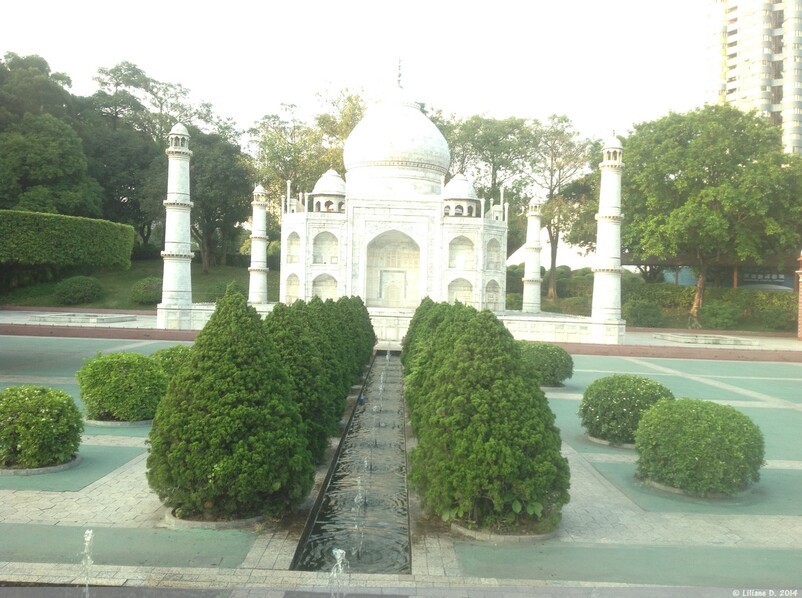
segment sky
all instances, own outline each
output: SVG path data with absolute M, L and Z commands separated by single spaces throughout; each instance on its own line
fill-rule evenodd
M 397 80 L 400 59 L 402 85 L 420 102 L 461 118 L 479 114 L 494 118 L 518 117 L 545 120 L 552 114 L 566 114 L 584 137 L 608 138 L 612 132 L 625 136 L 635 124 L 702 106 L 711 96 L 715 75 L 710 52 L 711 36 L 707 10 L 714 0 L 607 0 L 496 0 L 477 2 L 442 0 L 322 0 L 191 2 L 183 0 L 140 0 L 136 2 L 38 0 L 4 2 L 0 39 L 0 53 L 37 54 L 48 61 L 52 71 L 69 74 L 75 95 L 90 95 L 98 89 L 93 79 L 98 69 L 127 61 L 138 65 L 149 77 L 189 88 L 191 100 L 210 102 L 219 116 L 232 118 L 245 130 L 265 115 L 278 113 L 282 103 L 293 103 L 312 114 L 317 109 L 319 94 L 333 96 L 343 89 L 359 92 L 368 99 L 377 99 Z

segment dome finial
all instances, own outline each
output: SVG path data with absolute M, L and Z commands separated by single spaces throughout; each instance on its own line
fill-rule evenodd
M 403 89 L 402 82 L 402 61 L 400 57 L 399 56 L 398 63 L 397 84 L 399 89 Z

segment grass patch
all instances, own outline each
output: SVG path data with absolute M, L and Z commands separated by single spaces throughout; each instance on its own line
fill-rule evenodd
M 163 262 L 159 260 L 147 260 L 143 261 L 132 261 L 130 270 L 97 270 L 85 273 L 99 279 L 103 288 L 103 295 L 96 301 L 80 305 L 83 308 L 142 310 L 155 309 L 157 305 L 149 306 L 135 303 L 130 300 L 130 292 L 134 283 L 149 276 L 161 277 L 163 273 Z M 242 288 L 247 290 L 249 282 L 249 272 L 247 268 L 230 266 L 216 266 L 211 268 L 208 274 L 203 274 L 201 264 L 192 263 L 192 283 L 193 301 L 198 302 L 213 301 L 221 288 L 230 282 L 234 282 Z M 0 305 L 51 307 L 60 306 L 55 297 L 55 290 L 58 280 L 10 290 L 0 295 Z M 278 301 L 279 281 L 279 273 L 271 271 L 268 274 L 268 299 L 273 302 Z

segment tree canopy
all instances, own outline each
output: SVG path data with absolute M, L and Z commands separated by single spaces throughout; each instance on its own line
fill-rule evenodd
M 761 265 L 799 248 L 802 228 L 802 158 L 783 153 L 779 128 L 754 113 L 746 113 L 727 105 L 714 105 L 681 114 L 673 113 L 657 120 L 637 125 L 625 143 L 626 175 L 623 180 L 623 211 L 622 246 L 638 258 L 663 260 L 679 257 L 697 271 L 697 289 L 690 316 L 697 319 L 703 300 L 705 278 L 711 265 L 718 263 L 736 264 L 746 262 Z

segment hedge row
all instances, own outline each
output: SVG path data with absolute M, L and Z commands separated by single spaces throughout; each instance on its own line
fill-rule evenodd
M 360 375 L 375 341 L 367 310 L 358 298 L 344 298 L 337 301 L 296 302 L 292 307 L 280 306 L 264 322 L 242 294 L 230 288 L 197 338 L 188 361 L 173 374 L 165 397 L 159 404 L 149 438 L 152 447 L 147 461 L 149 485 L 179 517 L 218 520 L 264 515 L 279 516 L 306 498 L 314 481 L 314 460 L 320 456 L 343 410 L 345 398 L 352 382 Z
M 127 225 L 101 220 L 44 213 L 0 210 L 0 264 L 35 266 L 54 266 L 58 267 L 79 266 L 129 268 L 135 235 L 133 228 Z
M 561 508 L 568 500 L 569 470 L 567 461 L 560 453 L 560 434 L 554 424 L 555 418 L 538 384 L 531 384 L 540 377 L 531 361 L 523 358 L 520 346 L 492 313 L 457 304 L 435 303 L 426 298 L 416 311 L 405 339 L 402 358 L 405 368 L 405 397 L 418 443 L 410 457 L 410 482 L 421 495 L 424 503 L 445 521 L 456 520 L 470 526 L 540 532 L 551 531 L 559 523 Z

